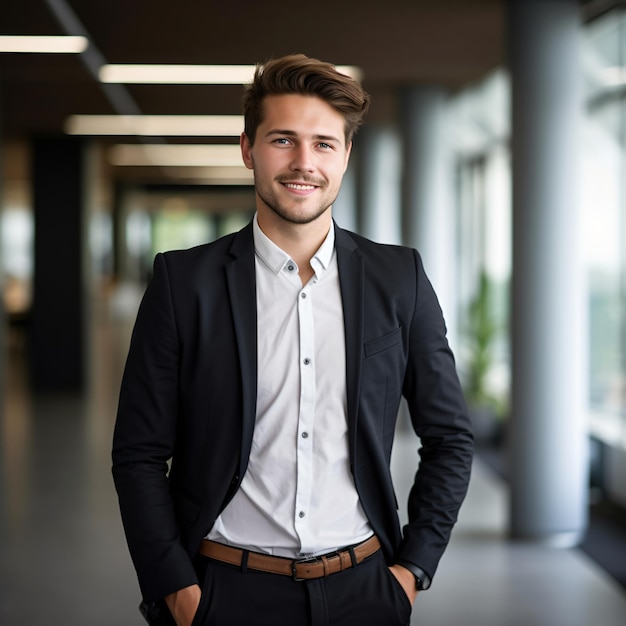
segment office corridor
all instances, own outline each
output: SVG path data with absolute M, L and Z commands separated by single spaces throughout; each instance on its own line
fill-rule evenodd
M 1 407 L 0 550 L 0 626 L 138 626 L 144 622 L 137 611 L 139 592 L 125 544 L 110 472 L 110 446 L 118 388 L 130 332 L 129 314 L 135 304 L 131 296 L 129 306 L 94 303 L 89 391 L 82 398 L 63 394 L 34 397 L 28 393 L 24 359 L 25 337 L 14 328 L 9 338 L 8 360 Z M 507 542 L 506 536 L 507 488 L 477 459 L 468 497 L 449 549 L 443 559 L 432 589 L 418 596 L 412 624 L 440 626 L 623 626 L 626 616 L 626 593 L 579 550 L 562 550 Z M 393 460 L 399 499 L 403 503 L 413 470 L 416 441 L 401 422 Z

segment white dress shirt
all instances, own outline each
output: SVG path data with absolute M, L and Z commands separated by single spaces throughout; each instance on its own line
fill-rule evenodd
M 260 552 L 288 557 L 319 554 L 362 541 L 373 533 L 360 504 L 350 469 L 348 448 L 344 321 L 334 240 L 334 226 L 311 261 L 315 274 L 303 287 L 294 261 L 262 232 L 255 216 L 253 225 L 256 260 L 258 363 L 257 414 L 248 469 L 236 494 L 216 521 L 207 537 L 218 542 Z

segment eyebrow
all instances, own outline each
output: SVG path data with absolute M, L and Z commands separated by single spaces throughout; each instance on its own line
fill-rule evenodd
M 271 129 L 264 135 L 268 137 L 275 135 L 294 137 L 298 135 L 298 133 L 292 130 L 286 129 Z M 313 136 L 314 139 L 322 141 L 331 141 L 336 142 L 342 144 L 341 139 L 335 136 L 329 135 L 322 135 L 318 134 Z

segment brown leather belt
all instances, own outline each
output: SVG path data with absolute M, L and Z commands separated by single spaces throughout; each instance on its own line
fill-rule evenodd
M 228 546 L 208 540 L 203 540 L 199 550 L 200 554 L 209 558 L 230 564 L 268 573 L 290 576 L 297 581 L 318 578 L 345 570 L 357 565 L 380 549 L 381 545 L 378 539 L 375 535 L 365 541 L 352 547 L 320 556 L 302 559 L 292 559 L 262 554 Z

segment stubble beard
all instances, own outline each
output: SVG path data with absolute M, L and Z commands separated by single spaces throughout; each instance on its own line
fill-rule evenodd
M 327 197 L 323 198 L 319 205 L 305 212 L 300 212 L 297 207 L 297 201 L 293 203 L 294 209 L 280 201 L 271 189 L 264 189 L 255 184 L 255 190 L 258 196 L 262 201 L 272 212 L 285 221 L 292 224 L 308 224 L 313 222 L 326 212 L 335 202 L 338 192 L 330 199 Z M 319 181 L 309 181 L 320 186 Z

